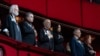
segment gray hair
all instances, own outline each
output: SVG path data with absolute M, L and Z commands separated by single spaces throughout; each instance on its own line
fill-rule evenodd
M 18 8 L 18 5 L 16 4 L 14 4 L 10 6 L 10 8 L 9 13 L 13 13 L 14 9 L 14 8 Z
M 75 30 L 74 28 L 73 34 L 76 34 L 77 31 L 81 29 L 80 28 L 76 28 Z

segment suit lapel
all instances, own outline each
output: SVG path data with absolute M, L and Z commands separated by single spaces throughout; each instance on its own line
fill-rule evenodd
M 25 23 L 27 28 L 33 30 L 31 26 L 26 22 Z

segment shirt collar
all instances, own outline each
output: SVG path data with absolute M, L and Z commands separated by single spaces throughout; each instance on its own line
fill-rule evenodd
M 79 40 L 78 39 L 80 38 L 74 35 L 75 39 Z

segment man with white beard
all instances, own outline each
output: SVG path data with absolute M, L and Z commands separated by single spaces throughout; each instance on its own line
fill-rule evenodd
M 6 19 L 5 22 L 5 28 L 4 26 L 5 29 L 3 31 L 10 34 L 8 34 L 9 36 L 10 37 L 13 39 L 14 39 L 18 41 L 22 41 L 22 38 L 19 26 L 17 22 L 16 21 L 15 17 L 19 15 L 19 10 L 18 5 L 14 4 L 15 5 L 11 5 L 9 12 L 9 14 Z

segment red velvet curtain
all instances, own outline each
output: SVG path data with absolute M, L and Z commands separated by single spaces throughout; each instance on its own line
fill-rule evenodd
M 73 24 L 87 28 L 88 28 L 96 30 L 100 30 L 100 25 L 99 23 L 100 19 L 100 15 L 99 17 L 100 13 L 100 4 L 92 3 L 91 3 L 87 0 L 5 0 L 5 1 L 10 3 L 11 4 L 17 4 L 21 7 L 32 10 L 33 11 L 35 11 L 39 13 L 49 17 L 56 18 L 57 20 L 61 20 L 67 22 L 73 23 Z

